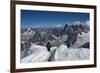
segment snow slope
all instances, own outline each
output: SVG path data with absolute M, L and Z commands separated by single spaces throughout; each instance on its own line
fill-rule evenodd
M 57 50 L 55 54 L 55 59 L 56 61 L 60 61 L 73 60 L 82 60 L 89 59 L 89 53 L 90 53 L 89 49 L 85 48 L 73 48 L 75 49 L 71 48 L 67 48 L 67 46 L 65 45 L 61 45 Z
M 23 53 L 24 55 L 27 54 L 26 56 L 21 59 L 22 64 L 23 63 L 30 62 L 40 62 L 55 61 L 61 61 L 76 60 L 85 60 L 89 59 L 90 55 L 90 50 L 86 48 L 76 48 L 72 49 L 74 48 L 69 48 L 65 45 L 63 44 L 58 47 L 51 47 L 50 52 L 48 52 L 46 47 L 38 45 L 32 44 L 31 47 L 26 51 L 28 52 Z
M 46 47 L 41 46 L 33 44 L 32 44 L 28 51 L 26 52 L 30 52 L 27 56 L 21 59 L 21 62 L 25 62 L 23 63 L 28 62 L 41 62 L 48 61 L 49 60 L 50 54 L 47 50 Z M 26 54 L 25 52 L 24 54 Z

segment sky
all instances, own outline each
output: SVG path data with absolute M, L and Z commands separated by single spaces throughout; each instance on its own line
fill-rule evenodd
M 66 24 L 71 24 L 76 22 L 77 23 L 85 22 L 89 21 L 89 13 L 81 13 L 77 12 L 79 13 L 73 12 L 63 12 L 49 11 L 43 11 L 29 10 L 21 10 L 21 26 L 24 27 L 53 27 L 58 26 L 58 27 L 62 26 Z

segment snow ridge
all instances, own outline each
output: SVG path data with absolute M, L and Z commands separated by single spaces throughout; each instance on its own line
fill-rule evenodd
M 58 47 L 51 47 L 51 48 L 50 52 L 48 52 L 46 47 L 44 46 L 37 45 L 33 44 L 31 44 L 31 47 L 26 51 L 31 53 L 27 54 L 27 56 L 23 57 L 21 60 L 22 63 L 31 62 L 40 62 L 55 61 L 61 61 L 76 60 L 85 60 L 89 59 L 90 55 L 90 50 L 86 48 L 76 48 L 72 49 L 74 48 L 69 48 L 65 45 L 63 44 Z M 25 54 L 27 53 L 22 53 Z

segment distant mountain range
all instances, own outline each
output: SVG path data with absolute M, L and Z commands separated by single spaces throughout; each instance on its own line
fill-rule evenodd
M 23 44 L 22 42 L 27 43 L 25 44 L 29 43 L 27 44 L 32 43 L 36 43 L 34 44 L 45 46 L 48 41 L 50 41 L 53 47 L 54 46 L 61 46 L 59 45 L 64 44 L 68 46 L 66 47 L 83 47 L 83 49 L 85 45 L 86 48 L 89 48 L 89 35 L 87 37 L 87 34 L 89 34 L 89 30 L 90 32 L 89 27 L 90 26 L 78 24 L 77 25 L 75 24 L 71 25 L 65 24 L 66 25 L 62 28 L 63 27 L 59 28 L 61 27 L 47 28 L 22 28 L 21 31 L 21 40 L 22 45 L 21 48 L 23 48 Z M 84 43 L 80 44 L 82 45 L 76 44 L 78 45 L 74 44 L 78 42 L 76 41 L 80 42 L 84 41 Z M 86 41 L 83 39 L 80 40 L 80 39 L 81 38 L 88 38 L 88 40 Z M 82 36 L 79 38 L 78 36 L 81 35 Z M 85 34 L 86 36 L 84 36 Z

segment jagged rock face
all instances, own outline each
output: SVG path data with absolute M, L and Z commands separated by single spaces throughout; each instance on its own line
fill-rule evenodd
M 38 41 L 40 41 L 41 38 L 40 35 L 39 31 L 36 31 L 35 35 L 31 38 L 29 40 L 30 42 L 35 43 Z
M 87 42 L 83 44 L 82 47 L 83 48 L 88 48 L 89 50 L 90 46 L 90 44 L 91 43 Z
M 68 48 L 69 47 L 73 47 L 73 45 L 77 42 L 79 33 L 80 35 L 84 35 L 81 33 L 83 32 L 87 33 L 89 30 L 89 29 L 85 27 L 88 27 L 80 24 L 81 25 L 71 25 L 65 24 L 64 28 L 42 28 L 30 29 L 30 28 L 25 31 L 24 33 L 24 30 L 22 34 L 21 35 L 21 39 L 22 43 L 24 40 L 24 42 L 35 43 L 35 44 L 45 46 L 47 41 L 51 41 L 53 44 L 53 46 L 57 46 L 57 47 L 61 45 L 62 44 L 66 44 Z M 82 45 L 85 43 L 81 44 Z M 88 35 L 87 37 L 89 37 Z M 87 42 L 89 42 L 88 40 Z
M 62 32 L 63 29 L 61 28 L 54 28 L 52 32 L 54 33 L 52 34 L 58 37 L 61 36 Z
M 50 31 L 49 31 L 36 31 L 35 35 L 31 38 L 30 37 L 29 42 L 39 44 L 37 45 L 41 45 L 44 46 L 48 40 L 52 41 L 56 39 L 55 38 L 51 36 L 53 35 L 50 29 Z M 46 29 L 45 28 L 45 30 L 46 30 Z
M 77 40 L 74 44 L 73 46 L 74 48 L 83 47 L 81 46 L 88 42 L 87 46 L 88 46 L 89 46 L 90 38 L 90 32 L 89 31 L 86 33 L 82 32 L 82 35 L 78 34 L 77 39 Z M 86 49 L 87 48 L 89 47 L 86 47 Z M 84 46 L 83 48 L 85 48 Z M 81 43 L 80 44 L 80 42 L 81 42 Z
M 68 24 L 65 24 L 65 25 L 62 31 L 61 36 L 66 34 L 66 33 L 68 29 Z
M 88 29 L 84 27 L 86 26 L 80 25 L 82 24 L 78 25 L 69 25 L 69 26 L 66 24 L 62 33 L 64 33 L 61 35 L 66 34 L 68 35 L 68 37 L 65 42 L 65 43 L 68 47 L 72 47 L 74 44 L 75 42 L 76 44 L 78 34 L 82 35 L 82 32 L 88 33 L 87 32 L 86 30 Z M 89 37 L 89 36 L 88 35 L 88 37 Z

